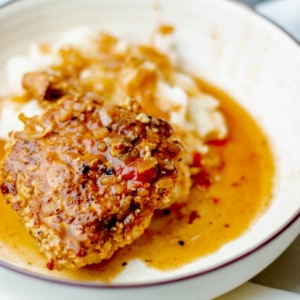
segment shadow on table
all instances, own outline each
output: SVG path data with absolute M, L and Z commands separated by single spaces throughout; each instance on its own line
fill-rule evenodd
M 268 267 L 263 271 L 253 278 L 251 281 L 258 284 L 265 286 L 297 293 L 300 293 L 300 234 L 296 239 L 286 251 Z

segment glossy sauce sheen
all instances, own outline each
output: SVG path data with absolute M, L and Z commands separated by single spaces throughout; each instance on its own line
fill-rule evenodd
M 45 266 L 47 261 L 40 253 L 30 236 L 20 223 L 14 211 L 0 200 L 0 258 L 18 265 L 25 269 L 48 275 L 79 280 L 100 280 L 108 283 L 121 272 L 132 259 L 139 259 L 145 262 L 148 266 L 163 270 L 174 269 L 216 251 L 223 245 L 238 237 L 250 227 L 251 223 L 268 207 L 272 194 L 272 180 L 274 172 L 273 158 L 266 138 L 252 118 L 238 105 L 224 93 L 205 84 L 200 82 L 202 90 L 211 94 L 220 100 L 221 109 L 225 116 L 230 133 L 226 143 L 218 145 L 211 145 L 213 151 L 219 152 L 225 164 L 220 173 L 220 180 L 211 186 L 205 194 L 195 187 L 192 191 L 189 202 L 185 204 L 173 204 L 168 210 L 160 210 L 155 213 L 150 226 L 141 237 L 130 245 L 117 251 L 111 259 L 100 264 L 82 268 L 78 271 L 49 271 Z M 4 145 L 3 141 L 0 145 L 2 156 Z

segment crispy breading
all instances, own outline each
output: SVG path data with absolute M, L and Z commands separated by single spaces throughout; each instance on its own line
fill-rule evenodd
M 174 187 L 174 183 L 178 173 L 178 163 L 181 159 L 182 145 L 172 138 L 172 127 L 166 122 L 146 115 L 139 111 L 139 105 L 130 99 L 126 100 L 124 106 L 105 106 L 100 98 L 88 94 L 81 96 L 66 96 L 49 108 L 47 112 L 40 117 L 27 118 L 20 115 L 25 125 L 24 131 L 13 133 L 6 157 L 1 167 L 2 179 L 1 190 L 7 202 L 11 204 L 22 222 L 38 244 L 42 253 L 48 258 L 48 269 L 77 269 L 87 264 L 92 264 L 111 257 L 118 248 L 130 243 L 144 232 L 150 221 L 154 210 L 166 202 Z

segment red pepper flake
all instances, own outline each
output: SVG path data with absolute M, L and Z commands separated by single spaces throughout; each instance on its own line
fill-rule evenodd
M 141 160 L 143 159 L 138 159 L 134 161 L 129 163 L 124 166 L 115 167 L 117 175 L 122 175 L 123 178 L 127 180 L 136 180 L 137 174 L 137 170 L 136 166 L 143 161 Z
M 184 215 L 182 211 L 186 206 L 186 203 L 173 203 L 170 207 L 169 209 L 170 211 L 175 213 L 176 215 L 176 219 L 178 220 L 182 220 L 184 217 Z
M 210 180 L 209 175 L 206 171 L 202 170 L 200 170 L 199 173 L 198 173 L 192 177 L 194 180 L 194 185 L 195 185 L 203 189 L 207 189 L 210 185 L 211 184 Z
M 149 183 L 156 177 L 157 173 L 156 168 L 151 168 L 142 173 L 138 173 L 137 170 L 136 165 L 140 162 L 139 160 L 135 162 L 127 165 L 123 167 L 119 167 L 116 171 L 117 176 L 118 175 L 122 175 L 123 180 L 128 180 L 139 181 L 145 183 Z
M 224 161 L 222 160 L 219 165 L 218 168 L 219 171 L 223 170 L 225 166 L 226 165 Z
M 227 139 L 222 139 L 224 140 L 214 140 L 208 141 L 208 144 L 214 146 L 223 146 L 227 143 Z
M 54 268 L 54 261 L 52 260 L 46 264 L 46 266 L 51 272 Z
M 142 173 L 138 173 L 137 176 L 137 180 L 142 182 L 146 182 L 148 183 L 152 181 L 156 176 L 156 168 L 151 168 Z
M 215 204 L 218 204 L 220 200 L 217 198 L 211 198 L 211 202 Z
M 192 224 L 193 223 L 195 219 L 200 218 L 200 216 L 196 210 L 194 210 L 190 213 L 189 218 L 188 224 Z
M 123 167 L 122 174 L 122 178 L 125 180 L 135 180 L 136 178 L 137 171 L 135 167 L 125 167 L 124 169 Z
M 192 167 L 200 167 L 201 165 L 202 155 L 199 153 L 195 153 L 193 159 Z
M 203 169 L 202 166 L 201 162 L 202 160 L 202 156 L 200 153 L 196 152 L 195 154 L 194 152 L 193 161 L 191 167 L 200 168 L 200 171 L 196 174 L 192 176 L 193 182 L 194 180 L 194 185 L 199 187 L 203 189 L 207 189 L 210 185 L 211 184 L 208 172 Z
M 229 224 L 225 224 L 224 227 L 227 228 L 231 226 Z

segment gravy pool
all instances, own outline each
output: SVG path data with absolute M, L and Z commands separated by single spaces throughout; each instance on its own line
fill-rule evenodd
M 39 252 L 38 248 L 17 217 L 14 211 L 0 199 L 0 258 L 30 271 L 50 276 L 80 280 L 99 281 L 110 282 L 121 272 L 132 259 L 140 259 L 149 266 L 161 270 L 167 270 L 177 268 L 218 250 L 220 247 L 238 237 L 248 229 L 254 220 L 266 210 L 272 197 L 272 181 L 274 173 L 273 157 L 266 137 L 259 127 L 249 114 L 227 95 L 219 90 L 208 85 L 201 81 L 199 83 L 203 91 L 211 94 L 220 100 L 221 110 L 226 118 L 229 134 L 226 144 L 212 145 L 212 151 L 218 152 L 225 162 L 225 166 L 220 172 L 220 180 L 209 187 L 205 194 L 196 188 L 192 189 L 188 203 L 172 205 L 168 210 L 156 211 L 149 227 L 142 236 L 126 247 L 117 251 L 111 259 L 98 264 L 82 268 L 77 271 L 49 271 L 46 267 L 46 260 Z M 0 141 L 1 158 L 4 154 L 4 142 Z

